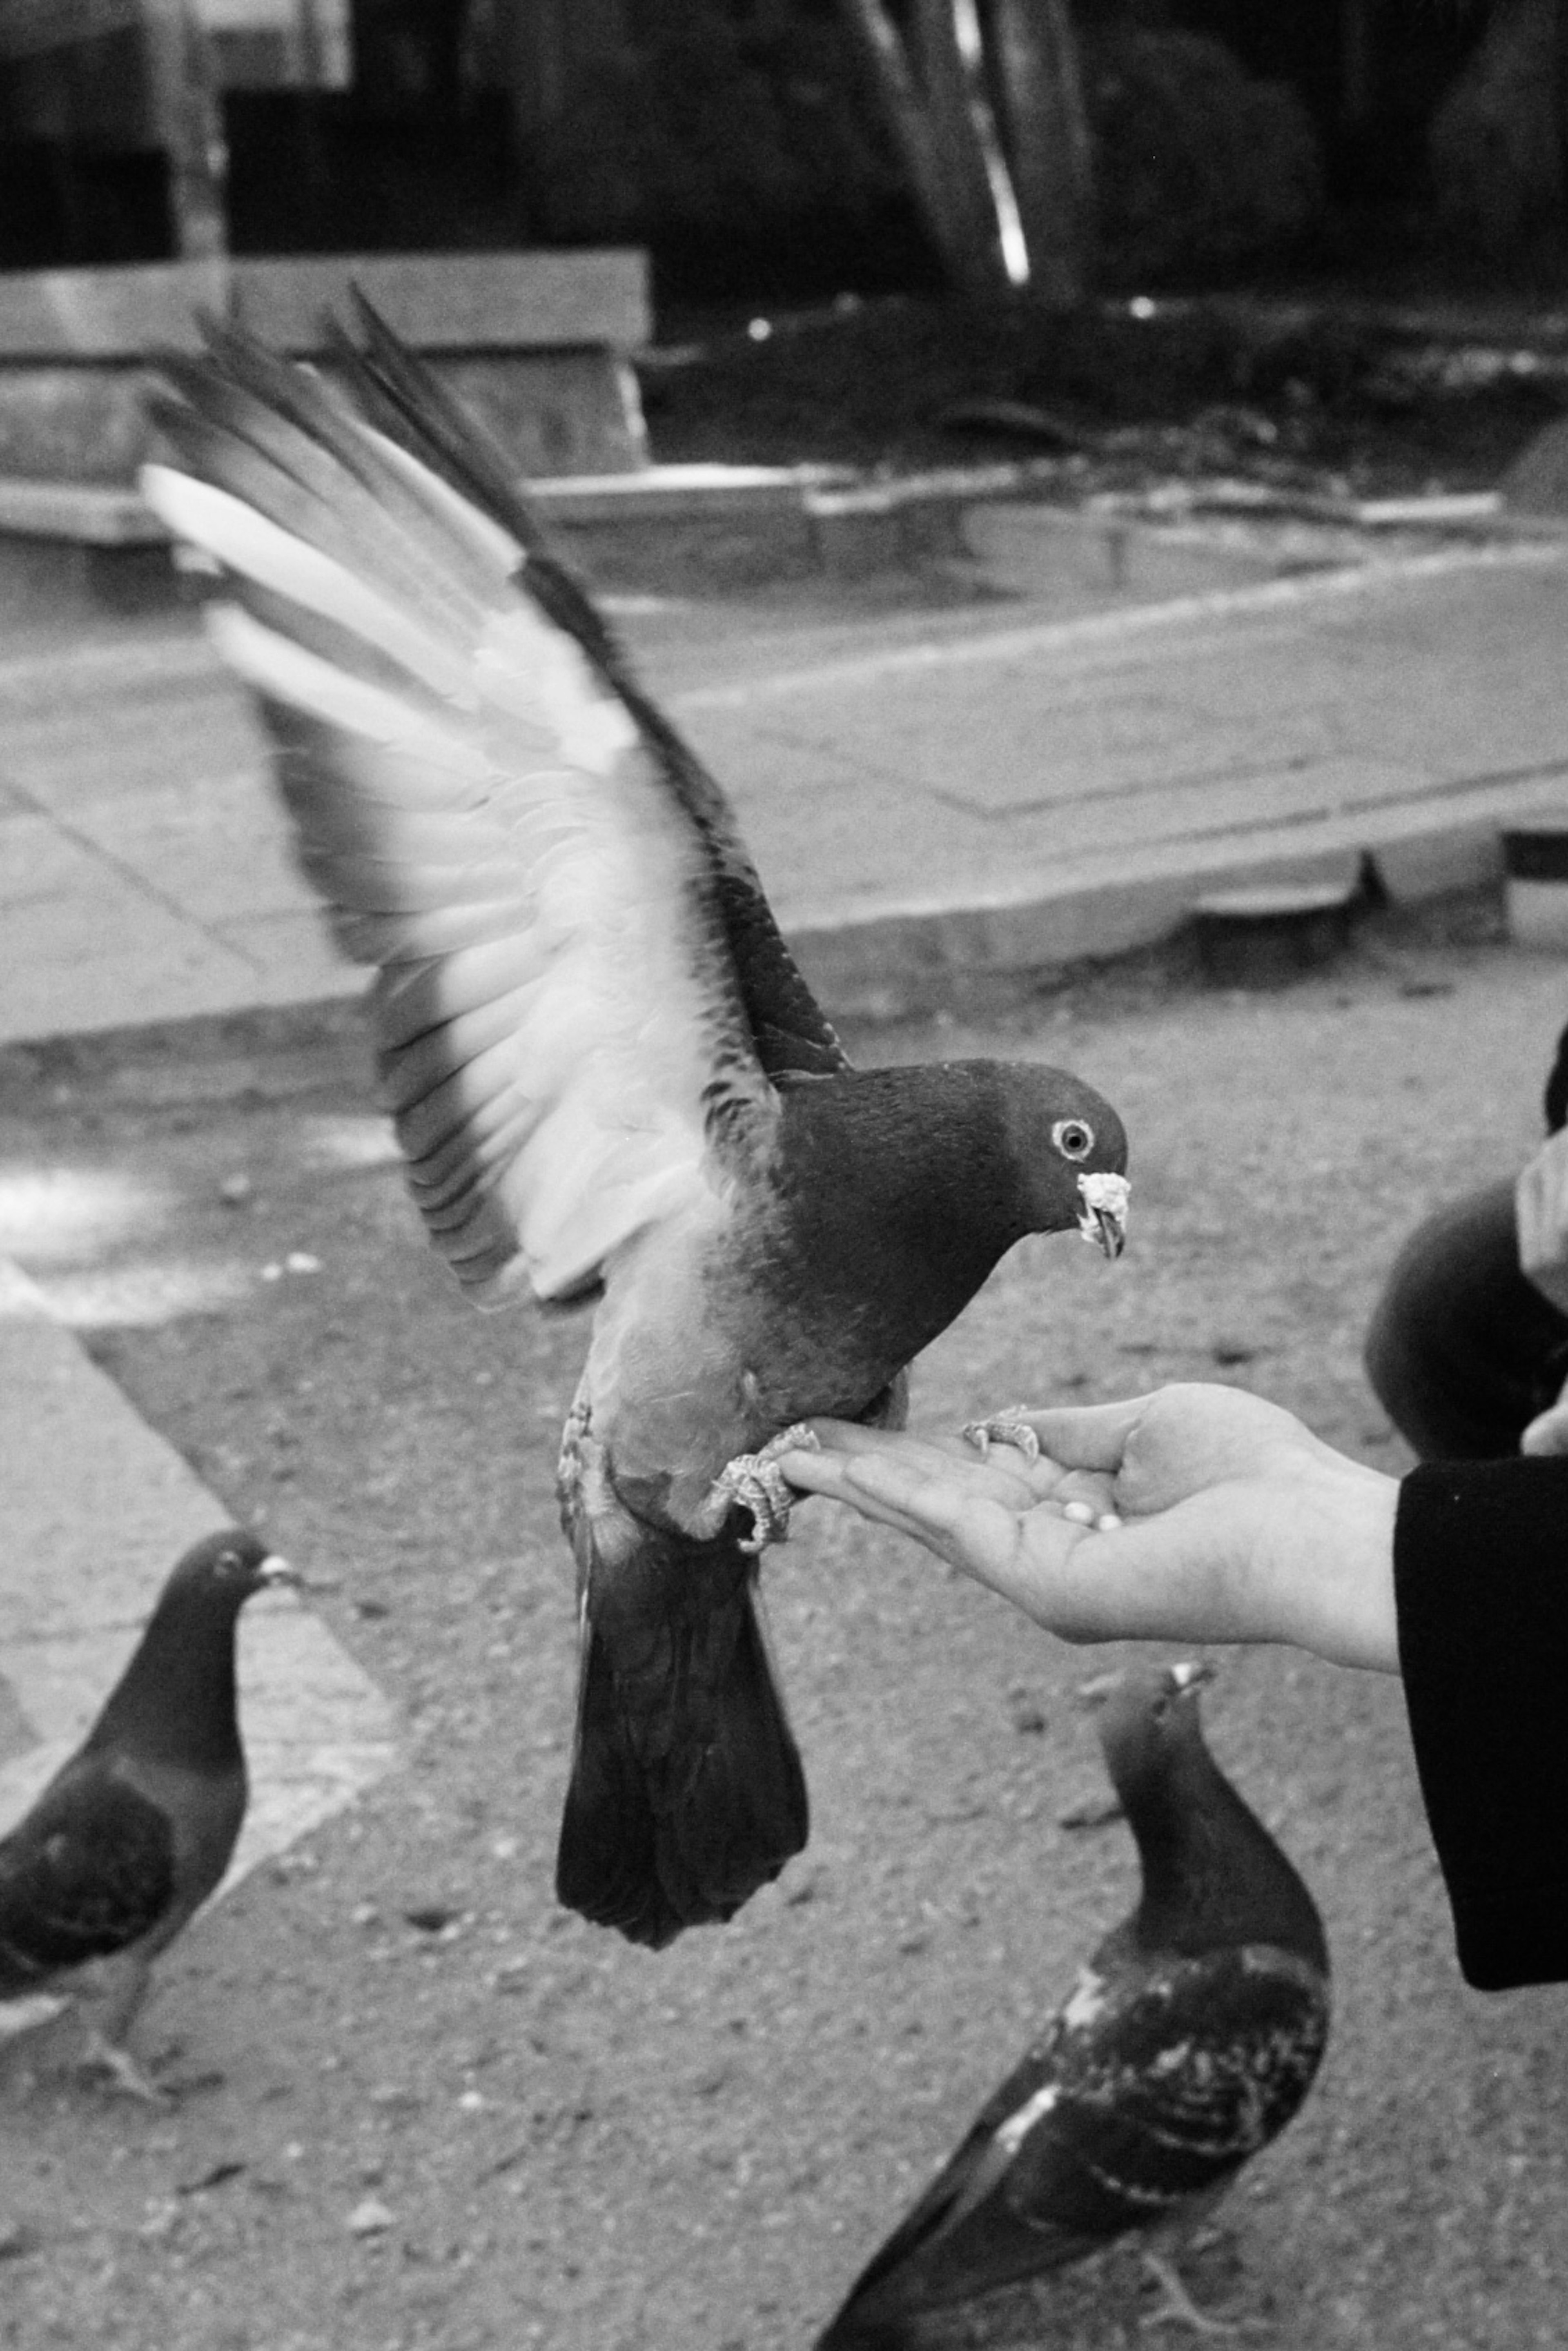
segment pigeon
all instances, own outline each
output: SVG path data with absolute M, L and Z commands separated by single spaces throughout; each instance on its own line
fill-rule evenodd
M 777 1465 L 810 1415 L 901 1422 L 907 1368 L 1026 1233 L 1078 1229 L 1112 1257 L 1124 1238 L 1126 1138 L 1113 1106 L 1071 1073 L 1024 1061 L 853 1068 L 786 948 L 727 798 L 645 692 L 589 593 L 551 552 L 507 454 L 360 297 L 357 340 L 333 328 L 334 382 L 211 320 L 204 358 L 168 357 L 152 413 L 170 455 L 143 471 L 144 496 L 216 579 L 206 606 L 215 646 L 256 695 L 302 859 L 349 955 L 377 968 L 369 998 L 382 1084 L 429 1238 L 475 1301 L 592 1309 L 586 1364 L 561 1441 L 558 1493 L 580 1590 L 580 1697 L 555 1876 L 562 1904 L 646 1947 L 730 1917 L 807 1842 L 807 1794 L 758 1605 L 758 1552 L 786 1533 L 792 1497 Z
M 1202 1737 L 1197 1690 L 1211 1676 L 1206 1666 L 1146 1664 L 1087 1687 L 1103 1707 L 1100 1728 L 1108 1770 L 1138 1848 L 1143 1881 L 1139 1905 L 1100 1945 L 1046 2031 L 983 2108 L 957 2151 L 862 2274 L 819 2344 L 819 2351 L 898 2351 L 915 2341 L 921 2316 L 1063 2267 L 1134 2232 L 1166 2297 L 1152 2318 L 1229 2332 L 1194 2305 L 1172 2263 L 1171 2250 L 1195 2234 L 1243 2165 L 1284 2129 L 1305 2100 L 1323 2054 L 1330 2020 L 1329 1954 L 1320 1914 L 1297 1871 L 1213 1761 Z
M 232 1855 L 247 1803 L 246 1772 L 236 1719 L 235 1639 L 238 1611 L 256 1592 L 298 1579 L 253 1535 L 233 1529 L 198 1542 L 174 1565 L 131 1658 L 83 1743 L 0 1844 L 0 2002 L 23 2001 L 64 1986 L 95 2000 L 83 2062 L 133 2095 L 162 2100 L 124 2043 L 148 1988 L 151 1966 L 220 1882 Z

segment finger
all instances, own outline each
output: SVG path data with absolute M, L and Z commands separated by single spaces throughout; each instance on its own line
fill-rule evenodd
M 950 1447 L 901 1432 L 870 1431 L 822 1421 L 819 1426 L 844 1442 L 826 1442 L 820 1450 L 795 1449 L 779 1457 L 779 1467 L 788 1483 L 808 1491 L 857 1502 L 861 1491 L 849 1478 L 849 1471 L 874 1459 L 896 1464 L 901 1479 L 957 1485 L 970 1499 L 988 1499 L 1014 1511 L 1029 1509 L 1049 1492 L 1059 1473 L 1049 1464 L 1030 1463 L 1009 1452 L 983 1460 L 961 1441 Z
M 846 1455 L 894 1452 L 918 1454 L 933 1462 L 975 1464 L 981 1458 L 974 1445 L 956 1431 L 921 1432 L 904 1428 L 894 1429 L 818 1416 L 808 1424 L 821 1443 L 830 1449 Z
M 1539 1457 L 1568 1454 L 1568 1405 L 1561 1401 L 1539 1416 L 1525 1427 L 1520 1438 L 1521 1454 Z
M 927 1473 L 906 1458 L 868 1453 L 844 1464 L 845 1496 L 868 1516 L 902 1531 L 977 1578 L 1016 1598 L 1016 1562 L 1020 1549 L 1023 1520 L 1020 1511 L 980 1489 L 976 1481 Z M 1055 1518 L 1049 1530 L 1041 1529 L 1037 1541 L 1057 1552 L 1082 1536 L 1082 1529 Z
M 1145 1395 L 1092 1405 L 1045 1407 L 1017 1416 L 1027 1423 L 1059 1469 L 1103 1471 L 1113 1477 L 1120 1468 L 1128 1439 L 1153 1399 Z
M 1048 1462 L 1043 1481 L 1037 1474 L 1040 1465 L 1016 1447 L 994 1447 L 983 1456 L 958 1432 L 927 1434 L 833 1421 L 824 1417 L 809 1424 L 825 1449 L 847 1458 L 879 1457 L 900 1458 L 933 1476 L 957 1475 L 968 1479 L 993 1478 L 998 1499 L 1015 1499 L 1020 1507 L 1048 1489 L 1061 1471 Z
M 967 1564 L 967 1548 L 977 1541 L 986 1557 L 1016 1544 L 1019 1510 L 952 1478 L 944 1460 L 936 1475 L 905 1449 L 895 1452 L 845 1453 L 804 1451 L 780 1457 L 779 1467 L 789 1483 L 850 1505 L 863 1517 L 911 1538 L 941 1555 Z

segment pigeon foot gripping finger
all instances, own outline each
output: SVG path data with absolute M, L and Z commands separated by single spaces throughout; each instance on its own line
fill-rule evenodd
M 965 1439 L 976 1447 L 983 1461 L 988 1458 L 991 1446 L 998 1443 L 1016 1447 L 1031 1464 L 1040 1458 L 1040 1449 L 1039 1440 L 1027 1417 L 1028 1407 L 1017 1404 L 988 1417 L 965 1424 L 961 1432 Z
M 126 2047 L 107 2037 L 96 2024 L 88 2026 L 84 2048 L 77 2064 L 83 2076 L 103 2076 L 104 2086 L 158 2107 L 167 2107 L 173 2103 L 171 2094 L 152 2081 Z
M 819 1441 L 809 1425 L 801 1421 L 786 1428 L 756 1452 L 736 1456 L 722 1469 L 713 1486 L 713 1500 L 724 1499 L 750 1510 L 754 1522 L 753 1535 L 737 1539 L 741 1552 L 755 1556 L 769 1545 L 788 1541 L 790 1514 L 800 1496 L 786 1481 L 778 1465 L 783 1456 L 792 1450 L 818 1450 Z

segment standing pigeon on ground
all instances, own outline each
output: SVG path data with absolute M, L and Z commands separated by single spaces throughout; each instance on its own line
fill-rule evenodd
M 901 1419 L 906 1369 L 1024 1234 L 1078 1228 L 1113 1256 L 1124 1238 L 1125 1140 L 1114 1111 L 1072 1075 L 1030 1063 L 853 1069 L 789 956 L 722 792 L 649 700 L 582 588 L 549 553 L 508 460 L 361 300 L 364 350 L 336 340 L 360 413 L 247 337 L 209 324 L 207 360 L 164 363 L 176 394 L 154 407 L 174 460 L 143 475 L 150 504 L 222 574 L 210 621 L 218 648 L 257 695 L 306 870 L 329 905 L 348 953 L 380 968 L 371 998 L 382 1081 L 429 1236 L 480 1304 L 531 1290 L 544 1306 L 595 1305 L 587 1366 L 566 1426 L 559 1477 L 563 1520 L 578 1562 L 582 1635 L 577 1733 L 556 1880 L 566 1905 L 649 1946 L 734 1913 L 807 1839 L 806 1791 L 757 1611 L 757 1552 L 786 1531 L 789 1499 L 776 1461 L 807 1415 Z
M 208 1538 L 185 1553 L 171 1573 L 137 1648 L 86 1740 L 0 1844 L 0 2002 L 61 1987 L 96 1994 L 85 2063 L 104 2068 L 122 2088 L 145 2097 L 160 2096 L 123 2043 L 147 1990 L 151 1966 L 220 1882 L 235 1846 L 247 1802 L 246 1773 L 236 1719 L 235 1645 L 237 1613 L 255 1592 L 298 1579 L 250 1534 L 234 1530 Z
M 1105 1702 L 1100 1729 L 1109 1771 L 1138 1847 L 1144 1884 L 1138 1907 L 1104 1939 L 1042 2037 L 987 2104 L 957 2152 L 857 2281 L 818 2351 L 903 2351 L 922 2315 L 1065 2266 L 1134 2231 L 1166 2294 L 1156 2318 L 1180 2320 L 1201 2331 L 1230 2331 L 1195 2308 L 1171 2262 L 1170 2249 L 1195 2231 L 1244 2164 L 1288 2125 L 1306 2097 L 1325 2047 L 1330 2012 L 1328 1949 L 1312 1896 L 1284 1854 L 1216 1766 L 1203 1741 L 1197 1695 L 1207 1667 L 1139 1666 L 1088 1688 Z

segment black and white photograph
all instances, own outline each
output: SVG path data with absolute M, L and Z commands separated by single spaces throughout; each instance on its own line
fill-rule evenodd
M 1214 2340 L 1282 2351 L 1563 2351 L 1568 2325 L 1568 0 L 0 0 L 0 2351 L 1116 2351 Z

